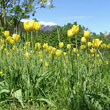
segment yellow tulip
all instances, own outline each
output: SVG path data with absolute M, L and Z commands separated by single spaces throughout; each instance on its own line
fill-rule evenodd
M 35 20 L 29 20 L 29 26 L 30 30 L 34 30 Z
M 79 51 L 75 48 L 73 48 L 73 53 L 77 53 Z
M 106 61 L 106 65 L 110 64 L 108 63 L 110 62 Z
M 65 56 L 68 54 L 65 52 L 62 54 Z
M 53 47 L 51 46 L 49 46 L 48 49 L 48 51 L 51 51 Z
M 91 47 L 93 45 L 91 44 L 93 43 L 89 42 L 87 43 L 88 47 Z
M 86 38 L 84 37 L 82 37 L 81 40 L 82 43 L 86 43 Z
M 73 35 L 73 33 L 72 29 L 70 29 L 67 31 L 67 35 L 70 39 Z
M 12 37 L 15 42 L 19 40 L 20 36 L 16 34 L 12 34 L 14 35 Z
M 10 36 L 7 37 L 8 42 L 11 42 L 9 41 L 13 38 Z
M 63 48 L 64 44 L 65 43 L 61 42 L 59 44 L 59 48 Z
M 35 22 L 34 27 L 36 31 L 40 30 L 41 26 L 41 24 L 39 22 Z
M 25 57 L 30 58 L 30 55 L 27 51 L 24 55 Z
M 102 43 L 104 44 L 101 44 L 101 48 L 103 49 L 106 48 L 106 44 Z
M 67 44 L 67 49 L 71 49 L 71 44 Z
M 35 49 L 36 49 L 40 50 L 41 46 L 42 45 L 38 42 L 39 43 L 35 43 Z
M 30 29 L 29 25 L 29 21 L 25 22 L 24 23 L 24 29 L 27 31 L 31 30 Z
M 91 48 L 93 49 L 90 49 L 90 51 L 93 55 L 95 53 L 95 49 Z
M 90 36 L 90 31 L 84 31 L 84 37 L 87 38 Z
M 83 51 L 86 47 L 86 45 L 81 45 L 80 47 Z
M 79 32 L 79 25 L 73 25 L 72 30 L 73 33 L 76 34 Z
M 61 50 L 57 50 L 56 52 L 56 56 L 59 57 L 61 55 L 62 51 Z
M 52 49 L 53 54 L 56 50 L 56 48 L 54 46 Z
M 109 45 L 108 43 L 107 48 L 110 49 L 110 44 Z
M 4 72 L 0 71 L 0 75 Z
M 14 44 L 14 40 L 12 39 L 8 42 L 13 45 Z
M 4 44 L 4 40 L 2 39 L 0 39 L 0 44 L 3 45 Z
M 26 42 L 26 47 L 30 47 L 30 42 Z
M 6 31 L 2 33 L 5 35 L 3 36 L 8 37 L 10 33 L 8 32 L 10 31 Z
M 97 58 L 100 58 L 100 56 L 101 55 L 97 54 Z
M 49 63 L 47 62 L 45 62 L 45 67 L 48 67 L 49 65 Z
M 39 57 L 42 57 L 42 51 L 39 51 L 38 53 Z
M 102 41 L 98 39 L 94 39 L 92 40 L 93 46 L 94 48 L 98 48 L 102 42 Z
M 48 43 L 44 43 L 43 46 L 44 49 L 47 49 L 48 47 Z

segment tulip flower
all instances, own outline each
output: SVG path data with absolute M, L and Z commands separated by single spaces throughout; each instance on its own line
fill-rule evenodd
M 93 46 L 94 48 L 98 48 L 102 42 L 102 41 L 98 39 L 94 39 L 92 40 Z
M 61 55 L 62 51 L 61 50 L 57 50 L 56 52 L 56 56 L 59 57 Z
M 6 31 L 2 33 L 5 35 L 3 36 L 8 37 L 10 33 L 8 32 L 10 31 Z
M 93 55 L 95 53 L 95 49 L 91 48 L 93 49 L 90 49 L 90 51 Z
M 76 34 L 79 32 L 79 25 L 73 25 L 72 30 L 73 33 Z
M 40 30 L 41 26 L 41 24 L 39 22 L 35 22 L 34 27 L 36 31 Z
M 30 54 L 27 52 L 23 55 L 26 56 L 28 58 L 30 58 Z
M 41 46 L 42 45 L 38 42 L 39 43 L 35 43 L 35 49 L 36 49 L 40 50 Z
M 67 35 L 70 39 L 73 35 L 73 32 L 71 28 L 70 30 L 67 31 Z
M 43 46 L 44 49 L 47 49 L 48 47 L 48 43 L 44 43 Z
M 87 43 L 88 47 L 91 47 L 93 45 L 91 44 L 93 43 L 89 42 Z
M 67 49 L 71 49 L 71 44 L 67 44 Z
M 19 40 L 20 36 L 16 34 L 12 34 L 14 35 L 12 37 L 15 42 Z
M 101 48 L 103 49 L 106 48 L 106 44 L 102 43 L 104 44 L 101 44 Z
M 82 37 L 81 40 L 82 43 L 86 43 L 86 38 L 84 37 Z
M 59 44 L 59 48 L 63 48 L 64 44 L 65 43 L 61 42 Z
M 84 31 L 84 37 L 87 39 L 90 35 L 90 31 Z
M 81 45 L 80 47 L 83 51 L 86 47 L 86 45 Z

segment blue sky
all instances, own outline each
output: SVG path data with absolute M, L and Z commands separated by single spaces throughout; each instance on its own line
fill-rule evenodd
M 54 22 L 59 25 L 62 26 L 68 23 L 72 23 L 76 21 L 77 21 L 77 23 L 89 28 L 90 31 L 98 33 L 101 32 L 110 32 L 110 12 L 109 14 L 110 8 L 110 0 L 53 0 L 53 4 L 55 5 L 55 8 L 49 9 L 38 9 L 36 15 L 35 13 L 35 18 L 39 20 L 40 21 L 50 22 Z

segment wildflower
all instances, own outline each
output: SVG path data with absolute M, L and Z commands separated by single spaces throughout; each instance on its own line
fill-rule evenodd
M 44 49 L 47 49 L 48 47 L 48 43 L 44 43 L 43 46 Z
M 4 44 L 4 40 L 2 39 L 0 39 L 0 44 L 3 45 Z
M 24 55 L 25 57 L 30 58 L 30 55 L 27 51 Z
M 83 51 L 86 47 L 86 45 L 81 45 L 80 47 Z
M 107 48 L 110 49 L 110 44 L 109 45 L 108 43 Z
M 31 30 L 30 29 L 29 25 L 29 21 L 25 22 L 24 23 L 24 29 L 27 31 Z
M 57 50 L 56 52 L 56 56 L 59 57 L 61 55 L 62 51 L 61 50 Z
M 0 49 L 2 50 L 4 47 L 4 45 L 1 45 Z
M 77 53 L 79 51 L 75 48 L 73 48 L 73 53 Z
M 56 50 L 56 48 L 54 46 L 52 49 L 53 54 Z
M 5 35 L 3 36 L 8 37 L 10 33 L 8 32 L 10 31 L 6 31 L 2 33 Z
M 45 62 L 45 67 L 48 67 L 49 65 L 49 63 L 47 62 Z
M 19 40 L 20 36 L 16 34 L 12 34 L 14 35 L 12 37 L 15 42 Z
M 97 54 L 97 58 L 100 58 L 100 56 L 101 55 Z
M 41 26 L 42 25 L 38 22 L 35 22 L 34 25 L 34 27 L 36 31 L 40 30 Z
M 29 24 L 30 30 L 33 30 L 35 27 L 34 28 L 35 24 L 35 20 L 29 20 Z
M 4 72 L 0 71 L 0 75 L 1 74 Z
M 106 48 L 106 44 L 104 43 L 102 44 L 101 45 L 102 50 L 103 49 Z
M 14 44 L 14 40 L 12 39 L 8 42 L 13 45 Z
M 67 49 L 71 49 L 71 44 L 67 44 Z
M 81 40 L 82 43 L 86 43 L 86 38 L 84 37 L 82 37 Z
M 90 31 L 84 31 L 84 37 L 87 38 L 90 36 Z
M 73 25 L 72 30 L 73 33 L 76 34 L 79 32 L 79 25 Z
M 62 54 L 65 56 L 68 54 L 65 52 Z
M 95 53 L 95 49 L 91 48 L 93 49 L 90 49 L 90 51 L 93 55 Z
M 91 44 L 93 43 L 89 42 L 87 43 L 88 47 L 91 47 L 93 45 Z
M 39 43 L 35 43 L 35 49 L 36 49 L 40 50 L 41 46 L 42 45 L 38 42 Z
M 61 42 L 59 44 L 59 48 L 63 48 L 64 44 L 65 43 Z
M 102 42 L 102 41 L 98 39 L 94 39 L 92 40 L 93 46 L 94 48 L 98 48 Z
M 9 41 L 13 38 L 10 36 L 7 37 L 8 42 L 11 42 Z
M 52 50 L 52 46 L 49 46 L 48 49 L 48 51 L 51 51 Z
M 30 47 L 30 42 L 26 42 L 26 47 Z
M 16 46 L 13 46 L 12 48 L 13 52 L 16 48 Z
M 78 57 L 81 55 L 77 54 Z
M 42 57 L 42 51 L 39 51 L 38 53 L 39 57 Z
M 40 63 L 44 62 L 42 61 L 44 60 L 40 59 Z
M 110 64 L 108 63 L 110 62 L 106 61 L 106 65 Z
M 70 39 L 73 35 L 73 33 L 72 29 L 70 29 L 67 31 L 67 35 Z
M 100 58 L 99 60 L 99 64 L 102 64 L 102 60 Z

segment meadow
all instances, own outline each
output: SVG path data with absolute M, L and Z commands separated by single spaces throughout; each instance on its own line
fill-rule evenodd
M 35 22 L 34 20 L 29 20 L 31 21 L 24 22 L 24 26 L 25 32 L 21 35 L 17 33 L 12 33 L 7 30 L 3 32 L 0 37 L 0 110 L 110 110 L 110 60 L 109 58 L 110 44 L 103 41 L 97 38 L 91 38 L 91 33 L 88 29 L 83 32 L 83 36 L 81 36 L 80 42 L 79 46 L 78 33 L 80 33 L 79 25 L 74 25 L 66 32 L 68 41 L 68 44 L 66 44 L 58 33 L 57 47 L 52 45 L 48 42 L 35 42 L 38 37 L 38 32 L 41 26 L 39 22 Z M 73 45 L 72 38 L 74 38 L 74 43 Z M 35 34 L 32 34 L 34 30 Z

